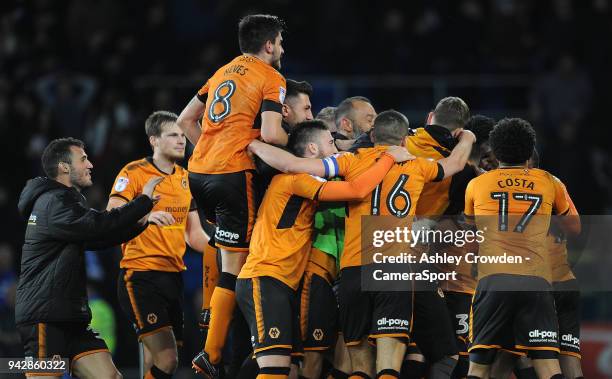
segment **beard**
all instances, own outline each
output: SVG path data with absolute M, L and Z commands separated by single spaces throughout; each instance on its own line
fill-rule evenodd
M 280 56 L 277 60 L 273 61 L 271 65 L 277 70 L 280 70 L 281 68 L 281 61 Z
M 91 174 L 89 177 L 84 173 L 80 174 L 73 171 L 71 171 L 70 176 L 70 183 L 79 191 L 85 188 L 92 186 Z

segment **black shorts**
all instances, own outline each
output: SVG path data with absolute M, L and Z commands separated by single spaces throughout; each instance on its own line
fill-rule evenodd
M 460 355 L 467 356 L 469 333 L 469 320 L 472 298 L 472 294 L 457 292 L 444 292 L 447 307 L 451 318 L 452 325 L 454 326 L 457 346 Z
M 256 195 L 254 189 L 253 171 L 241 171 L 236 173 L 218 174 L 205 174 L 189 173 L 189 179 L 190 189 L 193 197 L 201 213 L 205 214 L 210 222 L 214 218 L 216 226 L 214 237 L 216 246 L 226 250 L 235 251 L 248 251 L 251 236 L 254 224 L 257 208 Z
M 311 272 L 305 272 L 299 290 L 299 303 L 300 329 L 304 351 L 320 351 L 327 350 L 333 346 L 336 340 L 337 330 L 338 305 L 331 284 L 320 276 Z
M 182 274 L 178 272 L 144 271 L 137 271 L 126 269 L 121 269 L 119 274 L 117 294 L 120 305 L 127 317 L 132 322 L 139 340 L 146 336 L 172 328 L 178 346 L 182 345 L 183 337 L 183 281 Z
M 470 330 L 471 336 L 470 359 L 477 363 L 488 364 L 489 357 L 483 362 L 484 350 L 499 349 L 506 349 L 521 352 L 525 352 L 533 359 L 556 359 L 559 352 L 558 327 L 553 295 L 551 285 L 544 279 L 539 277 L 503 274 L 494 274 L 481 279 L 478 284 L 472 305 Z M 521 289 L 516 291 L 511 288 Z
M 407 291 L 371 292 L 361 291 L 361 266 L 344 268 L 340 270 L 338 286 L 339 318 L 341 328 L 346 345 L 358 345 L 365 336 L 375 342 L 375 338 L 388 337 L 396 337 L 408 342 L 411 329 L 412 309 L 412 292 Z
M 566 281 L 553 283 L 554 295 L 555 303 L 559 326 L 560 344 L 560 354 L 574 356 L 581 359 L 580 348 L 580 316 L 581 312 L 580 293 L 577 281 L 575 279 Z
M 412 338 L 428 362 L 435 362 L 446 356 L 456 355 L 459 351 L 457 346 L 455 330 L 449 310 L 445 301 L 444 293 L 436 283 L 432 283 L 418 282 L 419 290 L 414 292 L 413 311 L 413 325 Z
M 36 358 L 52 358 L 56 356 L 69 359 L 72 366 L 76 360 L 90 354 L 101 352 L 109 352 L 108 348 L 104 340 L 86 323 L 63 323 L 41 323 L 22 325 L 17 326 L 24 348 L 25 356 Z
M 251 337 L 251 342 L 256 356 L 273 355 L 294 355 L 303 353 L 299 325 L 299 317 L 296 291 L 273 277 L 263 276 L 254 278 L 238 279 L 236 283 L 236 300 L 249 326 Z

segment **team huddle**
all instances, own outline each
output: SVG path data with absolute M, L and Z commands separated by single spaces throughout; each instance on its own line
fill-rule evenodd
M 171 378 L 176 370 L 183 329 L 183 255 L 187 245 L 203 254 L 203 301 L 200 325 L 205 341 L 202 351 L 192 360 L 194 370 L 208 379 L 239 376 L 266 379 L 298 378 L 510 378 L 581 378 L 579 331 L 579 289 L 568 262 L 566 237 L 580 233 L 579 216 L 561 180 L 538 168 L 535 131 L 527 121 L 513 117 L 496 121 L 481 115 L 471 116 L 467 102 L 455 96 L 439 100 L 423 127 L 412 129 L 406 116 L 392 109 L 377 113 L 368 98 L 353 96 L 313 117 L 310 100 L 313 90 L 309 83 L 286 79 L 280 74 L 284 23 L 274 15 L 249 15 L 239 22 L 240 55 L 214 73 L 178 116 L 168 111 L 154 111 L 144 124 L 154 155 L 125 164 L 115 179 L 105 213 L 86 208 L 80 189 L 91 185 L 90 165 L 81 142 L 70 138 L 52 141 L 42 158 L 47 177 L 30 180 L 20 198 L 20 212 L 29 218 L 17 296 L 16 320 L 28 357 L 69 357 L 74 374 L 84 378 L 120 377 L 104 342 L 90 329 L 82 249 L 121 244 L 123 253 L 117 287 L 118 300 L 144 347 L 144 378 Z M 410 248 L 417 257 L 435 257 L 440 248 L 452 256 L 498 257 L 510 253 L 525 261 L 521 264 L 481 264 L 459 259 L 457 266 L 443 263 L 405 263 L 408 272 L 453 273 L 451 281 L 409 281 L 399 288 L 364 286 L 364 278 L 374 265 L 362 238 L 367 216 L 389 217 L 397 224 L 425 230 L 487 232 L 478 243 L 444 246 L 425 242 Z M 177 163 L 184 158 L 187 139 L 195 146 L 186 170 Z M 67 280 L 56 273 L 58 264 L 73 269 L 74 277 Z M 232 362 L 223 362 L 226 344 L 232 349 Z M 43 244 L 59 235 L 52 248 Z

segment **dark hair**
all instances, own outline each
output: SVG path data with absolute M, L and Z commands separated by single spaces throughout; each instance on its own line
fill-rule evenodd
M 316 139 L 321 132 L 329 130 L 321 120 L 311 120 L 298 123 L 289 136 L 289 138 L 287 146 L 293 154 L 300 157 L 304 157 L 306 152 L 306 148 L 309 143 L 316 142 Z
M 471 131 L 475 134 L 476 138 L 476 144 L 472 149 L 470 155 L 470 159 L 475 160 L 475 161 L 480 160 L 482 151 L 480 150 L 484 144 L 488 143 L 489 139 L 489 134 L 493 129 L 495 125 L 496 121 L 489 117 L 482 115 L 478 114 L 470 117 L 466 123 L 464 129 Z
M 459 97 L 446 97 L 439 101 L 434 110 L 435 120 L 437 124 L 450 128 L 451 130 L 464 127 L 464 126 L 468 120 L 470 113 L 469 108 L 465 102 Z
M 374 121 L 373 132 L 376 144 L 383 143 L 393 145 L 400 145 L 403 139 L 408 135 L 409 129 L 409 121 L 405 115 L 395 110 L 386 110 L 377 115 Z
M 44 150 L 41 159 L 42 167 L 48 178 L 56 179 L 58 175 L 58 164 L 61 162 L 72 164 L 72 156 L 71 147 L 74 146 L 84 149 L 85 145 L 82 141 L 74 138 L 69 137 L 67 138 L 55 139 L 48 144 Z
M 534 148 L 532 155 L 530 158 L 530 161 L 531 167 L 538 168 L 539 168 L 540 162 L 540 157 L 538 152 L 536 148 Z
M 536 139 L 536 134 L 529 122 L 519 118 L 504 118 L 498 122 L 490 133 L 489 140 L 493 153 L 498 160 L 502 163 L 509 164 L 524 164 L 532 155 L 535 147 Z
M 309 97 L 312 96 L 313 90 L 312 86 L 308 82 L 304 81 L 299 82 L 291 79 L 287 79 L 286 82 L 287 90 L 285 99 L 297 96 L 301 93 L 308 95 Z
M 285 30 L 285 25 L 283 21 L 276 16 L 263 14 L 257 14 L 253 15 L 249 15 L 242 18 L 239 23 L 239 44 L 241 52 L 254 54 L 258 54 L 267 41 L 271 41 L 274 42 L 277 35 Z
M 162 128 L 165 123 L 172 122 L 176 122 L 178 118 L 177 114 L 167 111 L 156 111 L 149 115 L 145 122 L 145 131 L 148 137 L 155 136 L 159 137 L 162 132 Z
M 340 103 L 336 109 L 335 116 L 335 123 L 339 128 L 340 120 L 343 118 L 347 118 L 353 122 L 352 112 L 354 107 L 354 103 L 358 101 L 365 102 L 371 104 L 371 102 L 368 98 L 361 96 L 354 96 L 345 99 Z

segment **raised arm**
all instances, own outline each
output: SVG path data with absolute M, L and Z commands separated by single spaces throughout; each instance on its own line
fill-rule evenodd
M 475 135 L 471 131 L 465 130 L 461 130 L 459 136 L 459 141 L 448 157 L 438 160 L 438 162 L 442 167 L 444 171 L 444 178 L 449 177 L 462 170 L 465 166 L 470 155 L 471 150 L 476 139 Z
M 196 94 L 182 111 L 177 120 L 177 124 L 184 133 L 188 140 L 195 146 L 200 138 L 201 132 L 201 128 L 197 121 L 201 119 L 205 109 L 205 103 L 200 100 Z

